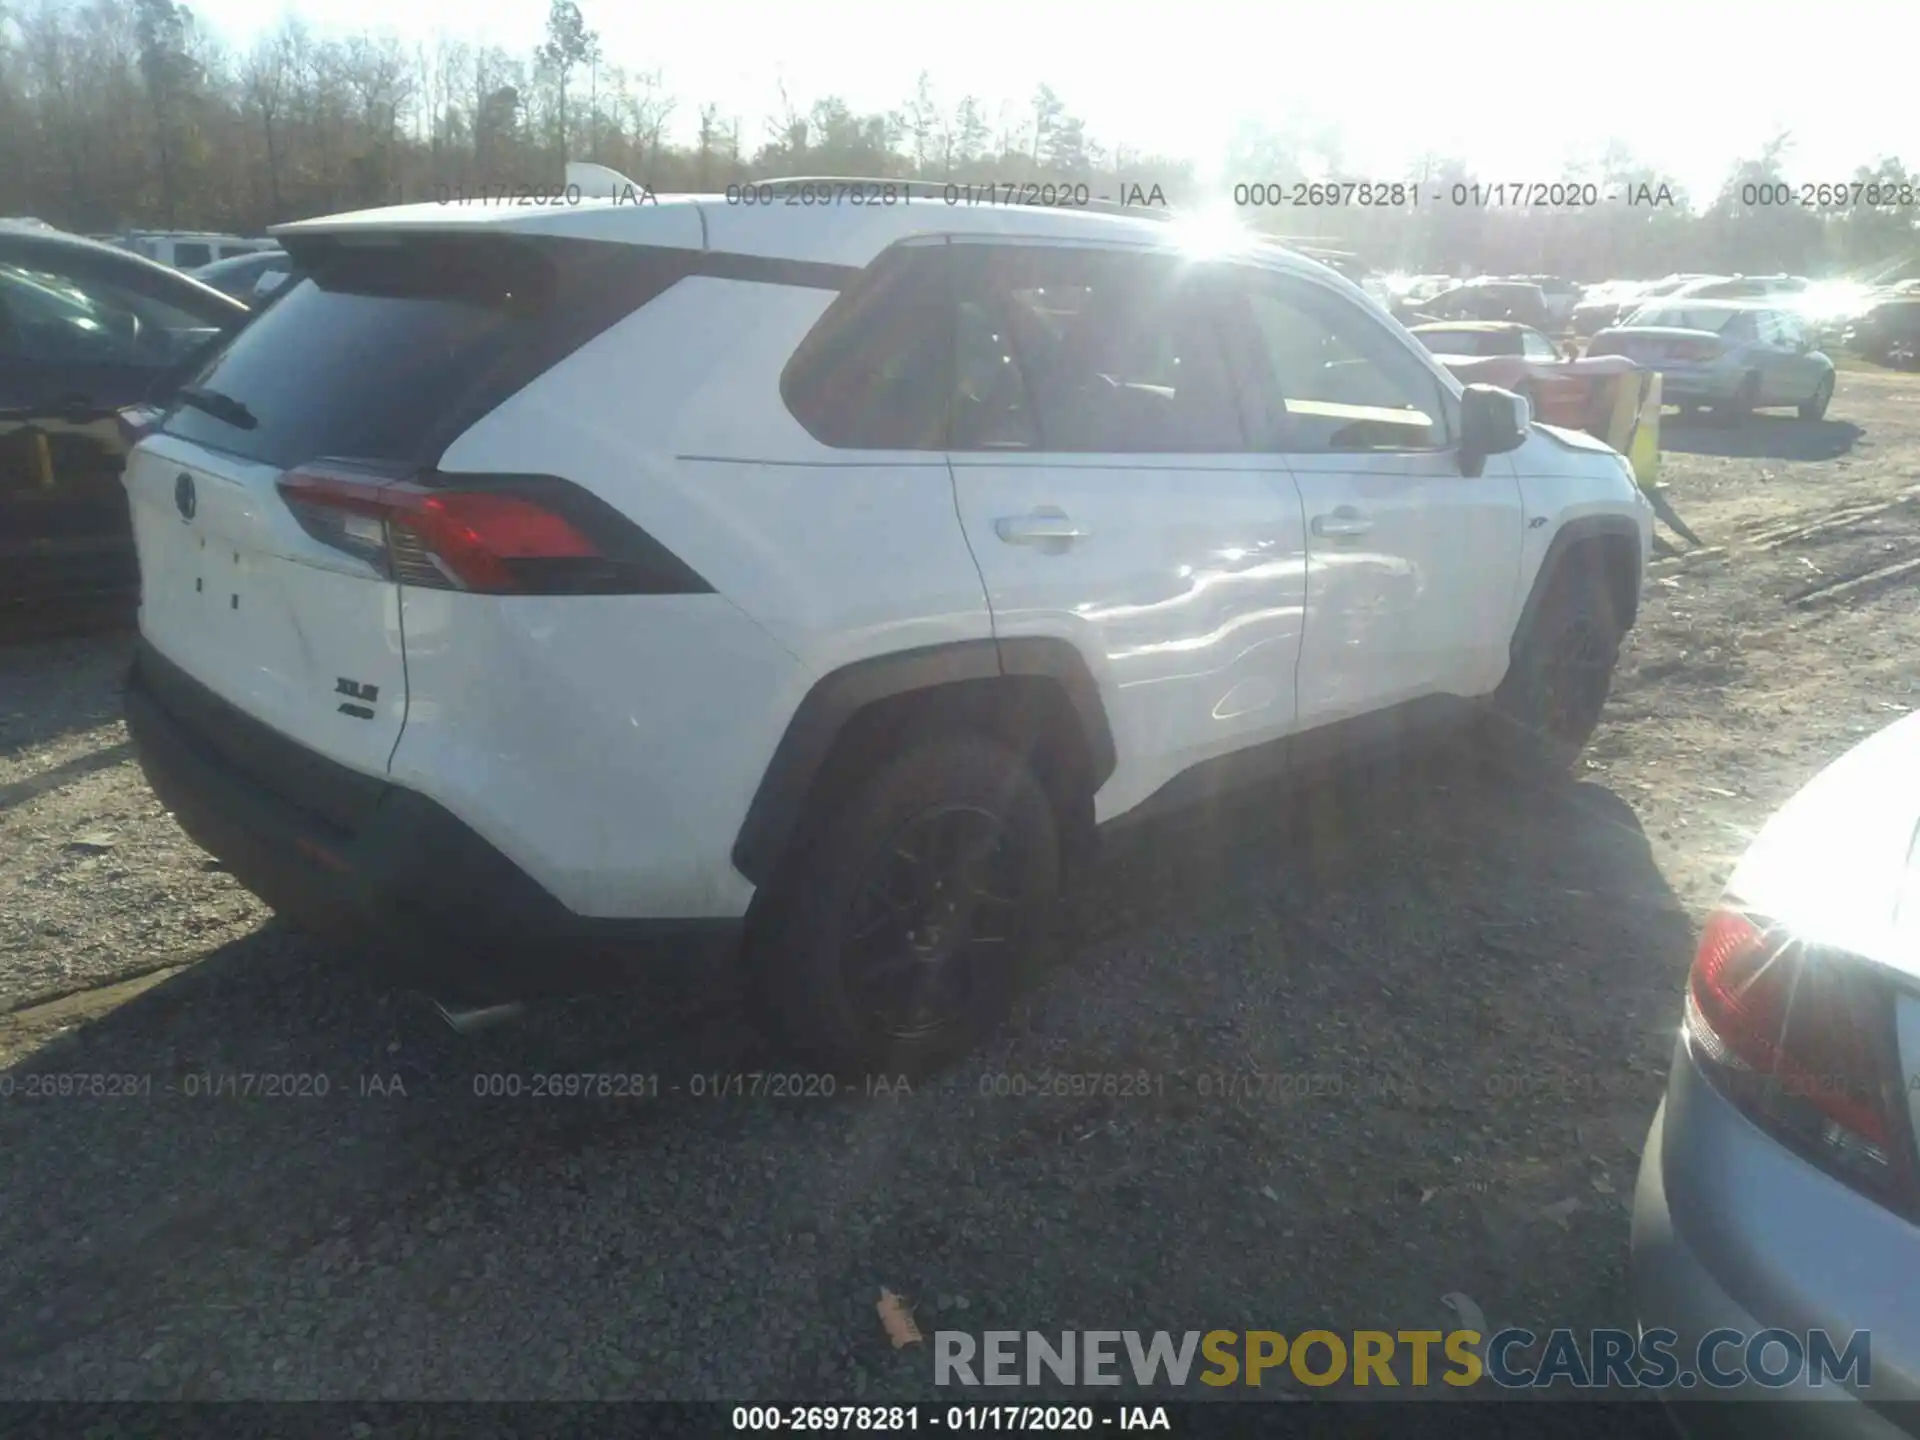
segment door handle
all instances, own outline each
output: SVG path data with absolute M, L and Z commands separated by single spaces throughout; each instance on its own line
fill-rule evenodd
M 1311 523 L 1312 533 L 1324 537 L 1354 537 L 1368 534 L 1373 527 L 1373 521 L 1349 509 L 1343 508 L 1329 514 L 1315 517 Z
M 1025 515 L 1000 518 L 994 521 L 995 532 L 1003 541 L 1014 544 L 1069 543 L 1092 538 L 1092 529 L 1077 524 L 1063 512 L 1055 510 L 1038 510 Z

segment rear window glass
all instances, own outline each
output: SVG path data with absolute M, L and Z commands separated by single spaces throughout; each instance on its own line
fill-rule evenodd
M 1439 355 L 1476 357 L 1497 355 L 1507 353 L 1503 343 L 1505 337 L 1494 333 L 1474 331 L 1443 331 L 1439 332 L 1418 332 L 1418 337 L 1430 352 Z
M 1637 327 L 1680 328 L 1720 333 L 1727 329 L 1743 311 L 1672 307 L 1649 307 L 1638 312 L 1632 317 L 1631 324 Z
M 324 455 L 424 463 L 470 421 L 684 273 L 639 247 L 568 242 L 564 264 L 553 249 L 480 238 L 422 241 L 378 248 L 321 247 L 293 256 L 311 266 L 189 384 L 238 401 L 256 421 L 250 429 L 231 424 L 202 409 L 176 405 L 162 424 L 168 433 L 259 461 L 287 468 Z

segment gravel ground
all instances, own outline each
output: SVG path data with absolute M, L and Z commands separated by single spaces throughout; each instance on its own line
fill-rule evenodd
M 1627 1210 L 1639 1146 L 1662 1086 L 1693 929 L 1757 824 L 1822 764 L 1917 701 L 1920 624 L 1905 563 L 1920 552 L 1920 381 L 1850 372 L 1823 425 L 1764 419 L 1739 432 L 1669 424 L 1667 474 L 1674 503 L 1709 548 L 1657 568 L 1603 728 L 1576 783 L 1550 791 L 1494 784 L 1447 751 L 1295 795 L 1252 794 L 1234 814 L 1153 827 L 1110 854 L 1078 903 L 1074 954 L 981 1055 L 936 1083 L 831 1099 L 701 1098 L 699 1076 L 768 1066 L 724 989 L 541 1008 L 521 1025 L 463 1039 L 281 925 L 179 835 L 130 766 L 116 709 L 124 640 L 65 640 L 0 650 L 0 1010 L 0 1063 L 15 1092 L 0 1105 L 0 1395 L 49 1398 L 642 1398 L 816 1401 L 931 1396 L 930 1356 L 888 1346 L 873 1311 L 881 1285 L 905 1295 L 925 1329 L 1454 1328 L 1441 1296 L 1464 1291 L 1495 1325 L 1624 1325 Z M 646 1099 L 481 1097 L 486 1076 L 639 1075 Z M 31 1076 L 132 1076 L 133 1097 L 24 1096 Z M 200 1075 L 292 1076 L 304 1095 L 192 1096 Z M 1039 1094 L 1047 1074 L 1114 1075 L 1134 1094 Z

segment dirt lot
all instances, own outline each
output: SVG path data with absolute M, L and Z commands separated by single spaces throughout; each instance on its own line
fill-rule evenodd
M 697 1075 L 764 1065 L 725 994 L 662 994 L 541 1011 L 523 1026 L 460 1040 L 411 1001 L 344 975 L 313 942 L 284 930 L 176 832 L 129 762 L 115 697 L 125 643 L 74 640 L 0 651 L 0 1008 L 0 1062 L 15 1091 L 0 1110 L 0 1394 L 47 1397 L 883 1398 L 929 1394 L 929 1355 L 887 1346 L 873 1312 L 880 1285 L 905 1294 L 929 1329 L 1452 1327 L 1443 1295 L 1471 1296 L 1492 1326 L 1624 1323 L 1627 1208 L 1640 1142 L 1662 1086 L 1693 928 L 1757 823 L 1822 764 L 1920 700 L 1920 378 L 1847 373 L 1827 423 L 1668 427 L 1670 496 L 1709 549 L 1658 565 L 1604 725 L 1577 785 L 1529 792 L 1479 779 L 1452 754 L 1299 798 L 1256 794 L 1230 819 L 1150 831 L 1108 859 L 1080 905 L 1076 955 L 977 1061 L 914 1093 L 803 1101 L 696 1098 Z M 480 1098 L 484 1077 L 556 1072 L 657 1075 L 657 1099 Z M 305 1098 L 192 1096 L 197 1076 L 307 1076 Z M 24 1097 L 34 1074 L 132 1076 L 137 1097 Z M 1047 1073 L 1141 1076 L 1134 1096 L 1032 1094 Z

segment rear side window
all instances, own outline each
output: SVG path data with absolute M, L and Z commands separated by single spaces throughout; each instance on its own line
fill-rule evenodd
M 687 273 L 690 253 L 581 241 L 510 240 L 498 237 L 410 237 L 398 243 L 347 245 L 325 238 L 309 240 L 292 258 L 306 270 L 188 384 L 240 403 L 255 423 L 239 426 L 197 407 L 176 406 L 162 423 L 168 433 L 285 469 L 324 455 L 428 465 L 463 429 L 571 352 Z
M 953 390 L 952 295 L 945 246 L 905 246 L 880 260 L 862 282 L 834 301 L 789 360 L 782 379 L 782 397 L 797 420 L 821 443 L 837 448 L 892 450 L 943 450 L 946 446 L 949 405 Z
M 1202 270 L 1172 257 L 1052 246 L 955 245 L 957 394 L 952 442 L 954 449 L 1030 449 L 1056 453 L 1189 454 L 1243 452 L 1246 441 L 1214 303 Z
M 195 242 L 175 243 L 172 253 L 172 262 L 176 268 L 191 269 L 206 265 L 212 261 L 212 250 L 208 244 Z

